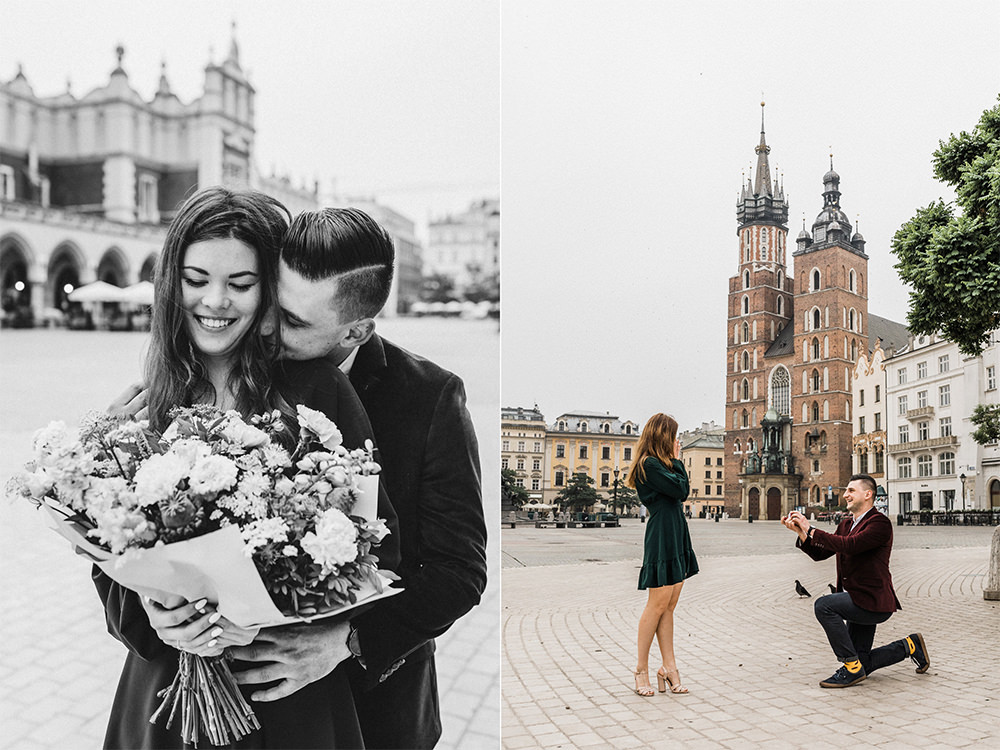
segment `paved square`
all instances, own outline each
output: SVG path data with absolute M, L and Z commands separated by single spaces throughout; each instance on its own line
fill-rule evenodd
M 920 631 L 926 639 L 932 663 L 928 673 L 918 676 L 909 660 L 877 672 L 860 685 L 844 690 L 824 690 L 816 684 L 838 666 L 811 607 L 834 579 L 834 559 L 816 563 L 794 548 L 794 535 L 776 522 L 707 521 L 694 519 L 689 524 L 702 572 L 686 581 L 675 616 L 675 653 L 689 695 L 636 696 L 632 687 L 637 622 L 647 595 L 636 589 L 644 526 L 629 520 L 620 529 L 508 529 L 502 530 L 504 638 L 502 735 L 504 748 L 845 747 L 938 748 L 1000 747 L 1000 603 L 982 600 L 992 528 L 896 527 L 891 569 L 902 609 L 877 630 L 876 645 Z M 801 600 L 793 590 L 796 577 L 814 595 Z M 654 670 L 659 658 L 654 640 L 649 663 Z

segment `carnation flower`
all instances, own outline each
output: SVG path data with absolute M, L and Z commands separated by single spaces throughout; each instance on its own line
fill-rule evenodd
M 280 446 L 272 444 L 267 444 L 261 448 L 262 459 L 266 467 L 270 470 L 282 469 L 288 466 L 291 458 L 287 451 Z
M 221 429 L 221 434 L 231 443 L 249 450 L 263 445 L 270 440 L 265 432 L 244 422 L 237 412 L 227 412 L 228 419 Z
M 181 481 L 186 477 L 189 467 L 186 461 L 173 453 L 169 452 L 162 454 L 155 454 L 139 467 L 135 475 L 135 492 L 138 502 L 142 506 L 152 505 L 171 496 Z
M 317 564 L 321 565 L 323 577 L 335 572 L 341 566 L 354 561 L 358 556 L 357 541 L 357 530 L 353 522 L 341 511 L 335 508 L 329 508 L 317 517 L 315 532 L 306 532 L 301 541 L 302 548 Z
M 233 486 L 237 480 L 238 472 L 236 464 L 230 459 L 224 456 L 211 455 L 195 464 L 190 474 L 189 485 L 191 491 L 197 494 L 208 494 L 220 492 Z
M 300 404 L 297 408 L 301 437 L 307 437 L 311 434 L 315 436 L 316 441 L 329 450 L 334 450 L 342 444 L 343 440 L 342 434 L 334 422 L 327 418 L 322 412 L 308 408 Z
M 201 462 L 211 456 L 212 452 L 210 446 L 198 439 L 194 438 L 182 438 L 174 442 L 169 448 L 168 453 L 176 456 L 183 461 L 189 469 L 196 466 Z

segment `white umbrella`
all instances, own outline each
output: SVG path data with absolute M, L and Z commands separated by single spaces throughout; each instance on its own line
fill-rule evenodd
M 123 301 L 123 289 L 103 281 L 98 281 L 79 287 L 70 292 L 68 296 L 69 300 L 76 302 L 118 302 Z
M 122 301 L 143 305 L 152 305 L 154 297 L 154 287 L 152 283 L 148 281 L 141 281 L 122 290 Z

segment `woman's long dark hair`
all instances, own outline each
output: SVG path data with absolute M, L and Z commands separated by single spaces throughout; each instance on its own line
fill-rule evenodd
M 647 457 L 652 456 L 658 459 L 668 470 L 673 471 L 672 459 L 680 457 L 674 455 L 678 425 L 674 418 L 661 412 L 652 416 L 645 424 L 636 446 L 635 457 L 625 481 L 625 485 L 634 489 L 637 483 L 645 483 L 646 478 L 643 464 Z
M 257 252 L 260 305 L 249 328 L 237 346 L 227 383 L 236 397 L 236 408 L 245 416 L 279 408 L 287 418 L 292 412 L 272 384 L 273 368 L 280 350 L 280 331 L 277 321 L 277 277 L 281 243 L 290 219 L 288 211 L 280 202 L 260 192 L 212 187 L 196 193 L 185 202 L 171 224 L 154 275 L 154 302 L 152 310 L 152 335 L 145 368 L 150 426 L 160 432 L 169 424 L 167 413 L 172 407 L 189 405 L 200 398 L 216 396 L 200 353 L 196 350 L 188 333 L 182 301 L 181 270 L 186 250 L 192 243 L 216 239 L 237 239 Z

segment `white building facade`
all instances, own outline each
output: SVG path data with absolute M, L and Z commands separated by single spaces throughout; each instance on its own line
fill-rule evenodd
M 886 378 L 884 362 L 886 354 L 882 351 L 881 342 L 877 342 L 872 354 L 862 353 L 859 357 L 852 374 L 852 401 L 854 405 L 852 465 L 853 472 L 872 476 L 878 486 L 885 487 L 887 434 L 886 429 Z
M 912 337 L 908 347 L 885 360 L 887 453 L 886 466 L 889 476 L 889 515 L 918 511 L 955 511 L 990 508 L 993 503 L 1000 507 L 1000 452 L 997 445 L 981 446 L 970 436 L 975 427 L 969 419 L 977 403 L 997 404 L 998 334 L 994 332 L 991 343 L 980 357 L 963 357 L 956 344 L 933 335 Z
M 470 286 L 499 273 L 500 217 L 499 199 L 484 199 L 472 203 L 466 211 L 429 222 L 428 246 L 424 259 L 424 276 L 439 274 L 453 279 L 457 291 L 461 292 Z

